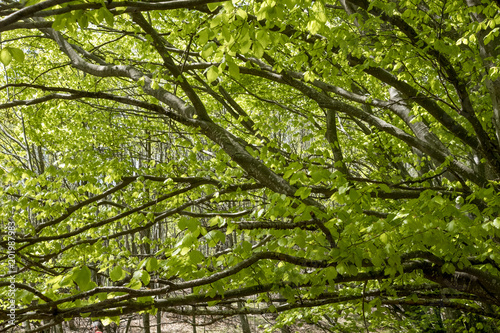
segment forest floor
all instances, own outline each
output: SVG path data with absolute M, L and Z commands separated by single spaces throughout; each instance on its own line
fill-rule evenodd
M 186 318 L 165 313 L 162 317 L 161 333 L 242 333 L 239 317 L 228 318 L 206 326 L 197 326 L 195 331 L 192 324 L 186 321 Z M 104 333 L 141 333 L 145 331 L 142 319 L 140 314 L 130 318 L 130 325 L 127 331 L 128 322 L 127 318 L 122 319 L 119 326 L 112 329 L 106 328 Z M 271 317 L 263 316 L 248 316 L 248 320 L 251 332 L 256 333 L 264 332 L 265 328 L 271 327 L 275 321 Z M 63 325 L 64 333 L 70 333 L 74 332 L 85 333 L 89 332 L 91 320 L 83 318 L 78 318 L 73 321 L 73 330 L 69 328 L 68 322 Z M 315 333 L 326 332 L 317 326 L 305 324 L 301 326 L 295 325 L 289 328 L 291 333 Z M 151 315 L 150 318 L 150 333 L 157 333 L 156 317 Z M 273 332 L 280 333 L 280 329 Z
M 197 326 L 195 331 L 190 323 L 185 322 L 185 318 L 182 318 L 170 315 L 164 315 L 163 317 L 161 331 L 163 333 L 238 333 L 242 333 L 239 317 L 233 317 L 220 322 L 205 326 Z M 252 333 L 257 333 L 264 332 L 265 328 L 271 326 L 275 321 L 263 316 L 248 316 L 249 325 Z M 294 325 L 290 331 L 294 333 L 313 333 L 326 332 L 313 325 L 305 325 L 301 327 Z M 138 318 L 138 319 L 132 321 L 129 333 L 137 333 L 144 332 L 142 320 Z M 156 324 L 156 318 L 152 316 L 150 321 L 151 333 L 157 333 Z M 126 322 L 121 323 L 119 333 L 125 333 Z M 274 332 L 280 332 L 278 330 Z

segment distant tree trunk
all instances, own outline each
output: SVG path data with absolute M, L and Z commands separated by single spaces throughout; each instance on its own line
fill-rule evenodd
M 129 237 L 127 233 L 126 235 L 124 235 L 125 244 L 125 248 L 131 253 L 132 253 L 132 249 L 129 243 Z
M 62 323 L 60 323 L 54 326 L 54 332 L 57 333 L 62 333 L 64 332 L 63 329 Z
M 195 308 L 196 310 L 195 306 L 192 306 L 193 312 L 192 319 L 192 323 L 193 333 L 196 333 L 197 332 L 196 327 L 196 315 L 194 314 Z M 192 289 L 191 287 L 191 293 L 195 292 L 194 291 L 193 287 Z
M 49 328 L 41 330 L 41 333 L 49 333 L 52 331 L 50 330 L 52 329 Z M 42 322 L 42 326 L 48 324 L 48 322 L 44 320 Z
M 194 313 L 192 316 L 192 323 L 193 333 L 196 333 L 197 332 L 196 325 L 196 316 Z M 193 311 L 195 309 L 194 305 L 193 307 Z
M 239 315 L 241 324 L 242 332 L 245 333 L 251 333 L 251 331 L 247 316 L 245 314 L 241 314 Z M 243 302 L 239 301 L 238 303 L 238 307 L 239 309 L 244 308 L 244 306 Z
M 134 240 L 135 234 L 131 234 L 130 237 L 131 237 L 132 253 L 134 255 L 138 254 L 138 252 L 136 244 Z
M 156 333 L 161 333 L 162 316 L 162 313 L 159 309 L 156 316 L 156 324 L 157 322 L 156 329 Z
M 71 331 L 78 331 L 78 327 L 77 327 L 74 319 L 72 319 L 67 322 L 68 326 Z
M 146 333 L 150 333 L 150 317 L 148 313 L 144 313 L 143 316 L 143 327 L 144 325 L 143 332 Z
M 105 329 L 106 333 L 116 333 L 118 329 L 118 325 L 116 323 L 112 322 L 111 324 L 105 327 Z
M 128 319 L 125 331 L 125 333 L 128 333 L 129 332 L 132 320 L 132 317 L 131 317 L 129 318 Z
M 38 157 L 37 155 L 38 168 L 39 174 L 43 174 L 45 171 L 45 167 L 43 151 L 42 146 L 37 146 L 36 145 Z

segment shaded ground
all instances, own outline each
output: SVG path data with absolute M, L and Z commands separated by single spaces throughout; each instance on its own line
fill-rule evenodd
M 234 317 L 208 326 L 196 326 L 196 333 L 223 333 L 242 332 L 242 331 L 238 317 Z M 163 315 L 161 331 L 163 333 L 194 333 L 193 326 L 189 323 L 184 322 L 182 318 L 170 315 Z M 264 332 L 265 325 L 272 325 L 273 323 L 262 316 L 249 316 L 248 319 L 252 333 Z M 310 333 L 324 332 L 324 331 L 312 325 L 307 325 L 302 327 L 294 326 L 291 332 Z M 137 318 L 131 322 L 131 326 L 128 333 L 138 333 L 144 331 L 141 318 Z M 151 316 L 150 325 L 151 323 L 151 333 L 157 333 L 156 326 L 156 317 Z M 124 333 L 126 329 L 126 321 L 124 321 L 120 324 L 119 333 Z
M 195 332 L 191 323 L 185 321 L 186 318 L 169 314 L 163 314 L 162 318 L 161 333 L 168 333 L 237 333 L 242 332 L 239 321 L 239 317 L 228 318 L 223 321 L 214 323 L 206 326 L 197 326 Z M 119 327 L 113 327 L 113 324 L 106 328 L 104 333 L 140 333 L 145 332 L 141 315 L 134 315 L 136 316 L 121 319 Z M 63 324 L 63 333 L 80 332 L 89 332 L 91 320 L 87 318 L 78 318 Z M 258 333 L 263 332 L 266 326 L 268 327 L 273 324 L 272 318 L 263 316 L 248 316 L 249 325 L 252 333 Z M 293 333 L 317 333 L 326 331 L 312 325 L 306 325 L 300 326 L 294 325 L 290 332 Z M 151 315 L 150 318 L 150 333 L 157 333 L 156 317 Z M 280 330 L 275 331 L 280 333 Z

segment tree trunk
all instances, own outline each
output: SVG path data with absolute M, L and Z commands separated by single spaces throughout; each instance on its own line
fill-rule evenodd
M 146 333 L 150 333 L 150 317 L 148 313 L 144 313 L 143 316 L 143 332 Z
M 192 325 L 193 333 L 197 333 L 196 324 L 196 315 L 193 314 L 192 317 Z M 194 310 L 194 307 L 193 308 Z
M 54 326 L 54 332 L 57 333 L 62 333 L 64 332 L 63 328 L 62 323 L 60 323 Z
M 67 322 L 68 326 L 71 331 L 78 331 L 78 327 L 76 326 L 75 319 L 72 319 Z
M 156 316 L 156 333 L 161 333 L 162 316 L 162 313 L 159 309 Z
M 125 332 L 126 333 L 128 333 L 130 329 L 132 318 L 131 316 L 130 318 L 128 318 L 126 327 Z
M 244 333 L 251 333 L 251 331 L 247 316 L 248 315 L 243 314 L 239 314 L 242 331 Z M 239 301 L 238 304 L 238 308 L 240 309 L 244 307 L 244 306 L 243 302 Z
M 118 325 L 116 323 L 112 322 L 111 324 L 105 327 L 105 332 L 108 333 L 116 333 L 118 330 Z

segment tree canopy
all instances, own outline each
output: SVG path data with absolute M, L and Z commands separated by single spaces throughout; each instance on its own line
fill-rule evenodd
M 16 293 L 16 324 L 43 320 L 44 329 L 76 316 L 113 319 L 130 313 L 155 311 L 220 318 L 241 314 L 277 313 L 282 324 L 303 320 L 315 322 L 324 314 L 343 319 L 335 325 L 353 329 L 359 324 L 346 318 L 362 318 L 364 330 L 387 327 L 407 329 L 405 309 L 427 307 L 454 309 L 470 324 L 472 315 L 488 324 L 500 320 L 500 72 L 499 3 L 485 0 L 259 0 L 218 2 L 210 0 L 99 1 L 95 0 L 4 0 L 0 5 L 0 59 L 3 69 L 0 79 L 0 180 L 1 261 L 6 263 L 0 280 L 1 320 L 9 320 L 8 296 L 14 282 Z M 6 262 L 15 253 L 15 266 Z

